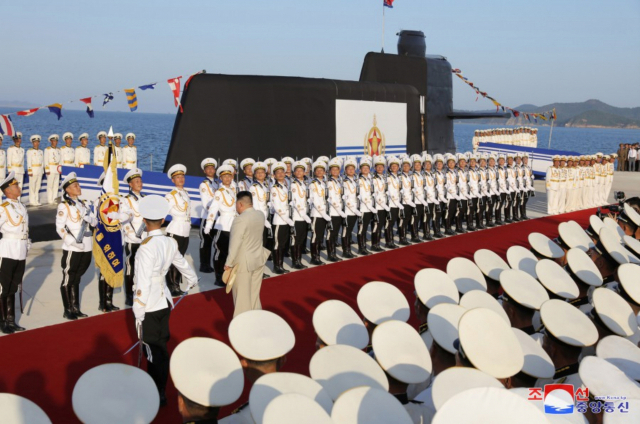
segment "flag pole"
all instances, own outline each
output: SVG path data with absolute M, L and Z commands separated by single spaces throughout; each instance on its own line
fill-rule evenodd
M 550 132 L 548 147 L 550 150 L 551 139 L 552 135 L 553 127 L 555 120 L 556 119 L 552 119 L 552 122 Z
M 382 31 L 382 38 L 381 42 L 382 48 L 381 53 L 384 53 L 384 42 L 385 24 L 385 11 L 384 0 L 383 2 L 383 6 L 382 8 L 383 12 Z

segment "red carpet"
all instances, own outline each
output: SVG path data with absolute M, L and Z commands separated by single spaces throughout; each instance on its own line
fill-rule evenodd
M 595 210 L 589 210 L 527 221 L 430 242 L 334 264 L 322 266 L 266 280 L 262 292 L 263 307 L 280 315 L 292 326 L 296 336 L 296 344 L 288 359 L 284 370 L 308 374 L 308 364 L 315 348 L 315 337 L 311 317 L 316 306 L 326 299 L 340 299 L 357 309 L 355 300 L 359 288 L 367 282 L 377 280 L 392 283 L 402 290 L 412 305 L 414 275 L 423 268 L 433 267 L 445 270 L 447 262 L 455 256 L 471 258 L 476 250 L 487 247 L 505 258 L 507 248 L 516 244 L 528 246 L 527 237 L 530 232 L 540 232 L 552 238 L 557 236 L 557 227 L 560 222 L 574 220 L 584 227 L 588 226 L 588 218 Z M 137 357 L 137 349 L 125 357 L 121 356 L 135 341 L 133 314 L 128 310 L 63 324 L 33 330 L 0 338 L 1 371 L 0 376 L 0 392 L 10 392 L 29 398 L 43 408 L 55 424 L 77 422 L 71 406 L 71 395 L 75 382 L 87 370 L 102 363 L 121 362 L 133 365 Z M 228 343 L 227 328 L 233 312 L 232 300 L 222 289 L 186 297 L 172 314 L 170 352 L 182 340 L 195 336 L 213 337 Z M 174 388 L 170 380 L 167 389 L 169 405 L 161 409 L 155 422 L 162 423 L 180 422 Z M 224 408 L 220 416 L 226 416 L 232 408 Z

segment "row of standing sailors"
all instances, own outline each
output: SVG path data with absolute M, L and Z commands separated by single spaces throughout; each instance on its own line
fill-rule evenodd
M 502 128 L 485 130 L 475 130 L 472 142 L 474 152 L 476 151 L 480 143 L 492 143 L 505 144 L 528 147 L 537 147 L 537 134 L 538 130 L 534 128 L 524 127 L 520 127 L 513 129 Z

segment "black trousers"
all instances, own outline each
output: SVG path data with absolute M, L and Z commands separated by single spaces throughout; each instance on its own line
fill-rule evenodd
M 282 255 L 287 244 L 287 240 L 289 239 L 290 231 L 290 226 L 285 224 L 283 225 L 276 225 L 274 228 L 274 245 L 273 250 L 277 250 Z
M 166 276 L 166 281 L 168 288 L 172 291 L 180 289 L 180 285 L 182 281 L 182 277 L 180 271 L 172 265 L 169 270 Z M 182 237 L 168 232 L 168 236 L 176 240 L 178 247 L 179 252 L 184 256 L 187 250 L 189 242 L 189 237 Z
M 302 248 L 304 245 L 306 240 L 306 236 L 308 229 L 308 225 L 306 221 L 294 221 L 295 234 L 291 234 L 292 240 L 292 247 L 298 247 Z
M 399 211 L 398 229 L 402 231 L 400 235 L 406 235 L 413 222 L 414 216 L 413 211 L 414 213 L 414 208 L 408 205 L 402 205 L 402 209 L 401 214 Z
M 133 296 L 133 290 L 135 270 L 135 258 L 137 251 L 140 246 L 139 243 L 126 243 L 125 246 L 126 270 L 125 275 L 125 292 L 126 300 Z
M 207 234 L 204 232 L 204 228 L 206 220 L 204 218 L 201 224 L 199 233 L 200 237 L 200 247 L 199 251 L 200 261 L 200 267 L 213 267 L 212 257 L 213 237 L 212 233 Z
M 143 341 L 150 346 L 151 358 L 145 348 L 145 353 L 147 356 L 147 371 L 152 378 L 157 387 L 160 394 L 164 395 L 169 372 L 170 357 L 168 351 L 167 344 L 170 337 L 169 320 L 172 308 L 168 307 L 157 311 L 146 313 L 142 324 L 143 332 Z
M 400 210 L 399 208 L 395 207 L 390 207 L 390 210 L 388 216 L 388 227 L 390 231 L 391 237 L 391 239 L 393 239 L 393 229 L 396 224 L 400 222 L 399 220 Z M 387 240 L 387 242 L 390 242 L 391 240 Z
M 389 223 L 387 221 L 387 216 L 388 212 L 386 210 L 382 209 L 377 211 L 378 218 L 378 222 L 374 223 L 376 238 L 377 236 L 377 242 L 379 242 L 381 238 L 381 234 L 383 229 L 386 229 Z
M 413 232 L 413 228 L 417 228 L 416 233 L 411 235 L 416 237 L 418 237 L 417 236 L 419 232 L 420 228 L 419 228 L 425 220 L 425 207 L 424 205 L 420 203 L 416 203 L 415 214 L 412 219 L 411 227 Z
M 270 245 L 271 241 L 273 238 L 272 234 L 273 228 L 270 230 L 269 228 L 265 227 L 264 226 L 263 235 L 263 247 L 268 249 L 271 250 Z M 269 238 L 269 237 L 271 233 L 271 238 Z
M 363 212 L 362 216 L 358 222 L 358 235 L 363 234 L 366 242 L 366 234 L 370 225 L 371 225 L 371 230 L 372 234 L 376 229 L 376 226 L 373 220 L 373 212 Z
M 90 265 L 92 257 L 92 252 L 74 252 L 66 250 L 63 250 L 63 255 L 61 261 L 62 271 L 63 277 L 61 287 L 72 286 L 79 286 L 82 277 Z
M 448 203 L 447 208 L 447 217 L 446 222 L 447 220 L 446 228 L 450 228 L 455 221 L 457 216 L 458 200 L 454 199 L 450 199 Z
M 500 223 L 503 219 L 503 208 L 505 211 L 505 218 L 506 216 L 507 194 L 505 193 L 500 193 L 498 199 L 497 203 L 495 205 L 495 211 L 496 221 L 500 221 Z
M 327 222 L 324 218 L 320 217 L 312 217 L 312 235 L 311 244 L 319 246 L 321 245 L 325 232 L 327 226 Z
M 351 245 L 352 241 L 352 236 L 353 230 L 358 219 L 358 217 L 354 215 L 348 215 L 346 219 L 346 225 L 343 225 L 342 234 L 342 242 L 343 246 L 347 246 Z
M 327 240 L 331 242 L 334 246 L 337 241 L 338 234 L 340 234 L 340 230 L 342 225 L 343 218 L 339 216 L 331 216 L 331 220 L 332 228 L 327 230 Z
M 214 268 L 216 275 L 222 275 L 224 271 L 224 267 L 228 255 L 230 231 L 215 230 L 214 239 L 214 245 L 213 254 Z
M 440 202 L 439 204 L 441 213 L 441 217 L 438 223 L 438 228 L 440 228 L 448 222 L 448 216 L 449 218 L 448 210 L 448 206 L 449 202 Z
M 0 297 L 4 298 L 15 295 L 19 287 L 22 283 L 25 269 L 26 260 L 18 260 L 6 258 L 2 258 L 0 261 Z

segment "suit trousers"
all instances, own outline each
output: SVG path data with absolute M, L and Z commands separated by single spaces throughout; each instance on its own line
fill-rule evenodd
M 19 287 L 22 283 L 25 269 L 26 260 L 18 260 L 7 258 L 0 258 L 0 297 L 7 297 L 12 296 L 17 292 Z
M 180 285 L 182 281 L 182 276 L 176 267 L 172 265 L 169 270 L 166 276 L 166 281 L 168 288 L 172 291 L 180 289 Z M 184 256 L 187 250 L 189 243 L 189 237 L 184 237 L 180 236 L 170 233 L 166 234 L 171 238 L 175 239 L 178 245 L 178 251 Z
M 236 279 L 232 288 L 232 293 L 235 307 L 234 312 L 234 317 L 244 312 L 251 310 L 257 310 L 262 309 L 260 298 L 260 292 L 263 276 L 263 268 L 253 271 L 248 271 L 240 267 L 236 275 Z
M 42 174 L 35 174 L 29 177 L 29 205 L 40 205 L 39 198 L 39 191 L 41 187 L 42 178 Z
M 199 258 L 200 256 L 200 267 L 209 267 L 213 268 L 212 253 L 213 242 L 213 238 L 214 238 L 212 233 L 207 234 L 204 232 L 204 228 L 206 220 L 202 219 L 199 233 L 200 237 Z
M 50 173 L 47 177 L 47 200 L 48 204 L 56 203 L 55 202 L 58 193 L 60 174 L 56 173 Z
M 151 356 L 145 349 L 145 353 L 147 358 L 147 372 L 152 378 L 157 388 L 160 395 L 164 395 L 169 372 L 170 358 L 167 347 L 167 344 L 170 337 L 169 320 L 171 311 L 170 306 L 158 311 L 145 313 L 145 318 L 142 324 L 143 334 L 143 341 L 149 345 Z

